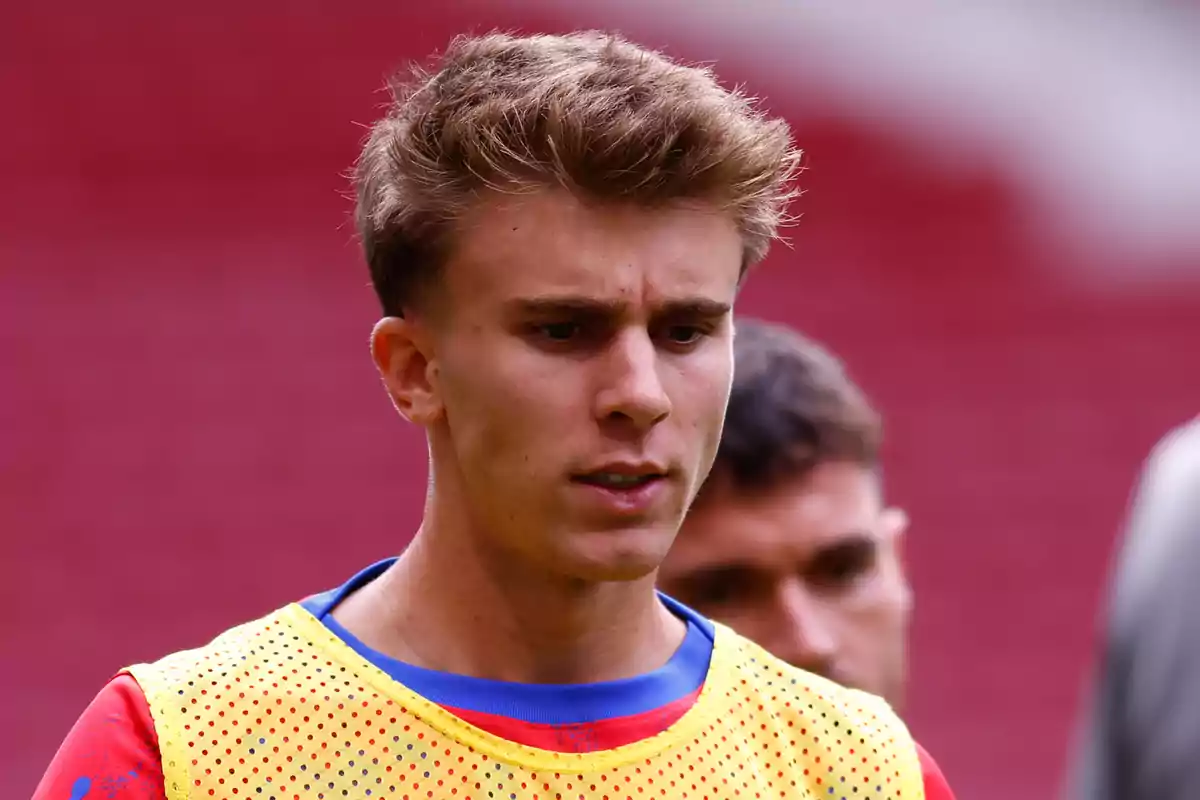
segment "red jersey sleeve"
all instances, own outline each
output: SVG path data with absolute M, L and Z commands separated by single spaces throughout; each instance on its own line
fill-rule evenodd
M 916 744 L 921 768 L 924 787 L 925 800 L 954 800 L 954 796 L 943 774 L 937 764 L 924 748 Z
M 141 688 L 132 676 L 122 674 L 110 681 L 99 693 L 78 719 L 62 744 L 33 795 L 33 800 L 98 800 L 104 797 L 119 800 L 165 800 L 165 789 L 161 760 L 151 714 Z

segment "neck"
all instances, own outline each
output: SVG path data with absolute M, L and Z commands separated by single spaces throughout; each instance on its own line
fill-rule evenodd
M 333 615 L 370 647 L 417 666 L 463 675 L 523 683 L 590 683 L 632 677 L 662 667 L 681 643 L 687 628 L 656 599 L 653 575 L 635 581 L 591 582 L 551 575 L 516 556 L 480 551 L 480 537 L 472 537 L 468 522 L 458 515 L 431 496 L 423 525 L 409 547 L 388 572 L 343 603 Z

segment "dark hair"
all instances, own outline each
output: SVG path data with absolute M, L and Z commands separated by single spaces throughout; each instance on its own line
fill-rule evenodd
M 796 194 L 790 183 L 801 159 L 784 120 L 768 118 L 747 95 L 722 88 L 708 69 L 681 65 L 614 35 L 582 31 L 564 36 L 516 36 L 501 34 L 456 38 L 430 71 L 415 70 L 395 85 L 391 109 L 373 127 L 356 166 L 357 225 L 374 285 L 386 316 L 399 316 L 422 284 L 449 257 L 456 223 L 482 191 L 518 192 L 559 186 L 592 200 L 657 206 L 683 200 L 709 202 L 734 215 L 744 240 L 744 267 L 761 260 L 786 217 L 786 204 Z
M 877 463 L 882 436 L 881 419 L 860 389 L 850 379 L 842 363 L 821 345 L 785 327 L 754 320 L 738 319 L 734 341 L 735 364 L 733 386 L 722 437 L 710 480 L 721 482 L 740 492 L 767 489 L 785 480 L 801 478 L 819 464 L 831 461 L 846 461 L 873 467 Z

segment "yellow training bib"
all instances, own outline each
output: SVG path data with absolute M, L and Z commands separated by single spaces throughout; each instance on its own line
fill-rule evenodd
M 698 700 L 673 726 L 657 736 L 611 750 L 580 753 L 552 752 L 513 743 L 480 730 L 406 688 L 359 655 L 301 607 L 295 604 L 226 632 L 207 646 L 128 669 L 144 690 L 155 722 L 169 800 L 232 798 L 251 800 L 325 800 L 393 798 L 397 800 L 711 800 L 924 798 L 917 750 L 904 726 L 881 699 L 841 687 L 788 665 L 719 624 L 708 675 Z

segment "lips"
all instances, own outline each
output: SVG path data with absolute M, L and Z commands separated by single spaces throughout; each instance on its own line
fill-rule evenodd
M 580 475 L 573 478 L 577 482 L 612 490 L 630 490 L 639 488 L 664 477 L 665 473 L 651 472 L 635 474 L 602 471 Z
M 571 476 L 572 483 L 582 491 L 581 497 L 586 505 L 606 515 L 624 519 L 642 518 L 663 504 L 669 496 L 668 488 L 671 475 L 669 469 L 655 462 L 612 462 Z
M 657 462 L 647 461 L 618 461 L 614 460 L 577 473 L 571 477 L 573 481 L 600 488 L 616 491 L 637 489 L 666 477 L 669 469 Z

